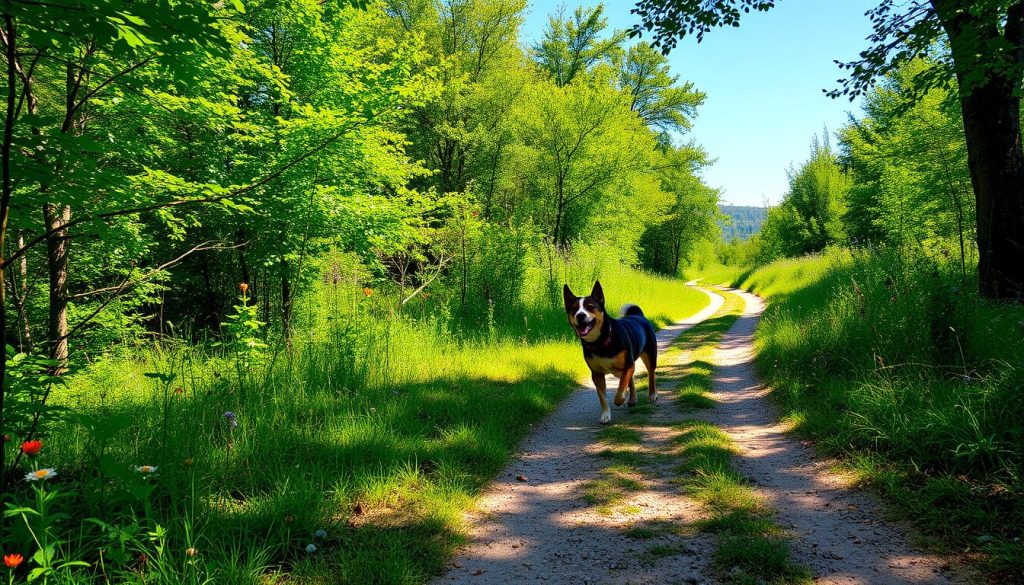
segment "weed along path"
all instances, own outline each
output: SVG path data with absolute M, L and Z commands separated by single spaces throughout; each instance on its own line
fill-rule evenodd
M 961 583 L 942 560 L 913 550 L 904 532 L 882 520 L 881 511 L 871 497 L 850 487 L 781 426 L 754 371 L 753 335 L 764 303 L 756 296 L 737 291 L 699 289 L 709 295 L 709 305 L 693 317 L 659 331 L 659 405 L 647 405 L 642 385 L 647 377 L 637 375 L 640 405 L 633 409 L 613 408 L 611 426 L 597 424 L 599 409 L 592 384 L 583 386 L 535 429 L 516 458 L 487 489 L 468 516 L 469 540 L 434 583 L 692 584 L 730 583 L 929 584 Z
M 612 583 L 678 583 L 678 575 L 706 573 L 708 541 L 701 546 L 667 529 L 656 539 L 663 548 L 652 551 L 625 534 L 628 529 L 649 524 L 664 528 L 692 523 L 697 510 L 671 482 L 668 473 L 663 478 L 643 476 L 624 464 L 617 470 L 602 452 L 609 447 L 600 436 L 634 416 L 624 407 L 612 409 L 612 426 L 602 427 L 598 421 L 600 411 L 592 383 L 578 389 L 525 440 L 517 457 L 496 479 L 470 515 L 470 543 L 461 549 L 437 583 L 494 583 L 543 582 L 581 584 Z M 644 440 L 666 440 L 659 431 L 681 416 L 668 393 L 662 393 L 657 408 L 650 408 L 638 383 L 640 405 L 633 410 L 647 411 L 654 424 L 640 430 Z M 696 315 L 656 332 L 661 352 L 683 332 L 714 314 L 723 303 L 722 297 L 709 293 L 709 305 Z M 617 501 L 616 496 L 627 490 L 631 493 Z M 687 554 L 658 554 L 662 550 Z
M 775 513 L 775 522 L 790 533 L 793 561 L 811 569 L 815 583 L 840 584 L 942 584 L 967 582 L 966 578 L 955 576 L 945 560 L 916 551 L 909 543 L 905 532 L 882 519 L 882 510 L 870 495 L 851 488 L 842 476 L 832 472 L 829 463 L 816 457 L 814 453 L 786 432 L 768 401 L 766 388 L 758 381 L 754 367 L 753 335 L 764 304 L 759 297 L 745 292 L 733 291 L 744 299 L 745 309 L 713 354 L 713 395 L 718 405 L 701 413 L 701 418 L 716 425 L 728 434 L 739 451 L 733 462 L 739 473 L 753 483 L 755 491 Z

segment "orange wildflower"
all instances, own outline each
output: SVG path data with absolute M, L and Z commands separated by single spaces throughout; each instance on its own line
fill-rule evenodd
M 4 555 L 4 564 L 9 568 L 14 569 L 22 563 L 24 559 L 21 554 L 13 553 L 15 554 Z
M 43 445 L 43 442 L 40 440 L 34 440 L 30 441 L 26 441 L 22 443 L 21 448 L 21 452 L 31 457 L 37 456 L 40 452 Z

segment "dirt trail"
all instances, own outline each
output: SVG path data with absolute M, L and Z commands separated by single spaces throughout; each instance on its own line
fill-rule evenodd
M 660 520 L 685 528 L 701 517 L 701 507 L 685 496 L 673 481 L 669 462 L 645 467 L 641 490 L 623 502 L 632 508 L 601 512 L 583 499 L 584 490 L 610 465 L 597 438 L 599 409 L 592 384 L 572 394 L 523 444 L 521 453 L 499 476 L 481 498 L 470 518 L 471 538 L 435 583 L 478 583 L 544 582 L 578 584 L 716 583 L 711 566 L 714 538 L 688 530 L 660 533 L 652 539 L 636 540 L 624 534 L 629 527 L 657 525 Z M 740 292 L 746 302 L 746 311 L 724 337 L 713 358 L 716 408 L 683 415 L 668 391 L 640 429 L 647 452 L 671 452 L 672 425 L 692 417 L 718 424 L 736 440 L 742 452 L 736 459 L 737 468 L 757 486 L 757 490 L 778 513 L 778 523 L 792 531 L 794 560 L 811 567 L 817 582 L 833 584 L 956 584 L 943 560 L 914 551 L 901 530 L 881 520 L 881 511 L 870 496 L 849 488 L 804 446 L 784 433 L 753 368 L 753 333 L 764 304 L 758 297 Z M 679 334 L 715 313 L 724 299 L 707 291 L 713 302 L 699 314 L 657 333 L 662 352 Z M 628 420 L 625 408 L 613 408 L 613 423 Z
M 735 464 L 741 473 L 755 483 L 760 494 L 777 513 L 778 523 L 792 531 L 794 560 L 811 568 L 818 584 L 941 584 L 966 582 L 955 578 L 945 560 L 918 551 L 908 544 L 905 531 L 882 519 L 882 511 L 874 498 L 862 491 L 849 488 L 843 477 L 831 472 L 829 462 L 816 457 L 812 451 L 787 434 L 766 396 L 767 391 L 758 380 L 754 367 L 753 335 L 764 304 L 758 296 L 735 290 L 747 302 L 744 313 L 725 336 L 714 354 L 714 396 L 720 405 L 700 415 L 730 434 L 742 451 Z
M 627 502 L 639 508 L 638 514 L 603 514 L 582 499 L 587 482 L 596 479 L 609 462 L 598 454 L 602 450 L 595 437 L 602 427 L 599 423 L 600 408 L 591 382 L 574 393 L 526 439 L 517 458 L 499 475 L 480 500 L 476 511 L 471 515 L 471 543 L 460 551 L 438 583 L 492 583 L 545 582 L 575 584 L 620 583 L 687 583 L 679 575 L 709 574 L 711 540 L 694 541 L 670 534 L 657 541 L 662 544 L 686 546 L 683 554 L 660 559 L 653 566 L 640 554 L 651 542 L 640 543 L 623 535 L 622 530 L 633 524 L 661 520 L 690 525 L 700 510 L 680 494 L 678 487 L 659 477 L 645 482 L 645 490 Z M 714 314 L 723 303 L 721 296 L 709 294 L 710 304 L 695 316 L 658 331 L 659 352 L 664 351 L 682 332 Z M 664 392 L 644 434 L 657 441 L 661 425 L 683 420 L 670 394 Z M 626 408 L 612 408 L 612 423 L 626 419 Z M 516 481 L 519 475 L 526 476 L 527 482 Z M 691 583 L 708 582 L 702 578 Z

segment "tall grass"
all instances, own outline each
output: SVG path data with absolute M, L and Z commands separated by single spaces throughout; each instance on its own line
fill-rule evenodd
M 866 479 L 885 489 L 904 512 L 917 519 L 925 530 L 959 549 L 985 550 L 992 568 L 1006 577 L 1024 578 L 1024 546 L 1020 545 L 1024 515 L 1024 306 L 992 303 L 979 298 L 973 280 L 964 280 L 957 262 L 892 251 L 856 252 L 834 251 L 824 255 L 775 262 L 743 276 L 737 283 L 771 300 L 758 331 L 759 367 L 791 419 L 827 449 L 848 456 Z
M 561 307 L 561 293 L 543 279 L 552 273 L 582 291 L 600 276 L 613 306 L 626 301 L 639 302 L 655 321 L 677 320 L 700 309 L 707 297 L 681 284 L 589 258 L 559 257 L 551 264 L 539 256 L 530 272 L 518 319 L 489 317 L 484 326 L 460 328 L 451 294 L 420 295 L 402 307 L 400 295 L 383 287 L 366 291 L 356 279 L 324 282 L 299 303 L 298 328 L 289 346 L 274 340 L 250 368 L 237 368 L 240 357 L 220 348 L 165 340 L 147 350 L 104 361 L 73 377 L 68 388 L 55 391 L 54 402 L 75 412 L 49 427 L 38 463 L 59 469 L 49 486 L 65 493 L 56 510 L 70 516 L 62 525 L 59 558 L 86 560 L 90 568 L 68 568 L 59 574 L 62 583 L 420 583 L 439 570 L 463 536 L 462 515 L 482 486 L 500 470 L 530 426 L 554 408 L 587 372 Z M 30 535 L 18 527 L 0 538 L 3 552 L 33 553 Z M 135 466 L 157 465 L 158 473 L 141 484 Z

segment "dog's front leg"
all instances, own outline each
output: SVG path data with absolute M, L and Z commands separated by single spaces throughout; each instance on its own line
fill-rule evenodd
M 594 372 L 592 372 L 592 379 L 594 383 L 600 403 L 601 411 L 600 421 L 603 425 L 609 423 L 611 419 L 610 409 L 605 395 L 606 391 L 606 379 L 605 374 Z
M 635 369 L 635 365 L 631 364 L 624 369 L 619 381 L 619 386 L 614 400 L 615 406 L 621 406 L 625 401 L 625 392 L 628 387 L 630 387 Z

